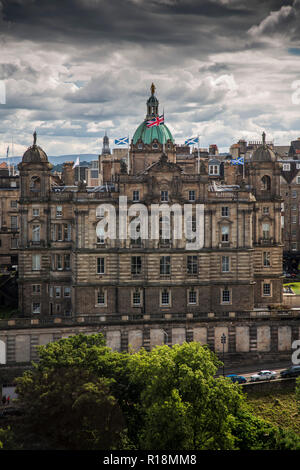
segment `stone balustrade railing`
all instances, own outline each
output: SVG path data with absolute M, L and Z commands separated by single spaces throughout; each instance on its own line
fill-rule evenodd
M 190 320 L 199 321 L 223 321 L 235 319 L 237 320 L 258 319 L 263 319 L 300 318 L 300 309 L 291 309 L 289 310 L 263 310 L 227 312 L 207 312 L 171 313 L 163 312 L 155 314 L 119 314 L 97 315 L 91 315 L 77 314 L 76 317 L 66 316 L 59 317 L 55 316 L 39 317 L 18 317 L 7 319 L 0 319 L 0 329 L 9 329 L 64 326 L 86 325 L 95 324 L 137 322 L 150 322 Z

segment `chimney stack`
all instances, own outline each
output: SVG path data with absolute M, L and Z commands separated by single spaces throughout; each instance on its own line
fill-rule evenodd
M 75 169 L 73 169 L 74 162 L 72 161 L 70 162 L 65 162 L 63 166 L 62 177 L 63 181 L 65 186 L 74 186 L 75 184 Z

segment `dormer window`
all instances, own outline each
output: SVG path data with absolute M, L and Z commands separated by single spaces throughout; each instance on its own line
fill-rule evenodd
M 139 150 L 143 149 L 143 145 L 144 144 L 140 143 L 139 142 L 138 147 Z
M 157 143 L 153 143 L 152 148 L 154 149 L 158 149 L 158 144 Z
M 219 165 L 209 165 L 209 175 L 219 175 Z

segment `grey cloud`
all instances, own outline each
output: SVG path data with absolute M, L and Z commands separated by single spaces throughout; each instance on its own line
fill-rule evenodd
M 284 31 L 281 29 L 285 27 L 295 20 L 296 16 L 296 11 L 292 6 L 288 5 L 289 6 L 283 6 L 277 11 L 272 11 L 258 26 L 254 26 L 249 30 L 249 34 L 253 36 L 277 33 L 281 33 Z

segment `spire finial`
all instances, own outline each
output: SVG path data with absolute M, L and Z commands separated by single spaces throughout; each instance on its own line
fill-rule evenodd
M 33 145 L 36 145 L 37 137 L 36 129 L 33 134 Z
M 262 134 L 262 140 L 264 147 L 266 143 L 266 135 L 264 131 Z
M 153 82 L 152 82 L 151 86 L 150 90 L 151 88 L 151 94 L 154 95 L 155 91 L 155 86 Z

